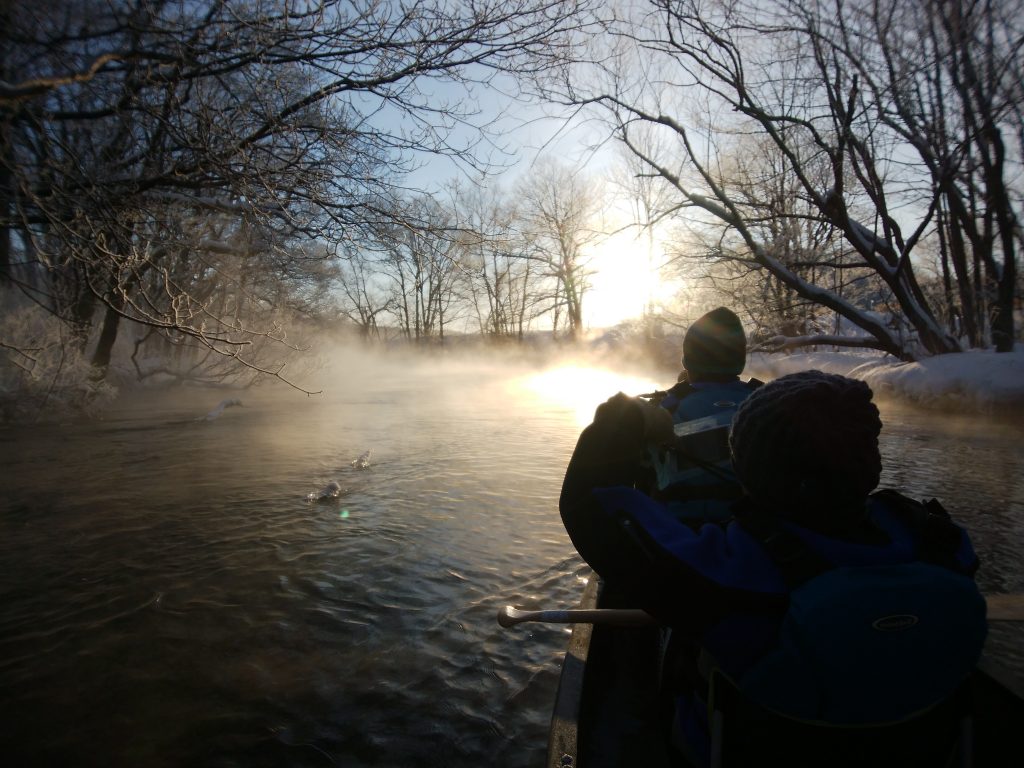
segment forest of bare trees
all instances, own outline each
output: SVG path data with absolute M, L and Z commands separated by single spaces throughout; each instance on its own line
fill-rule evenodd
M 1024 156 L 1023 0 L 812 0 L 657 0 L 620 4 L 570 0 L 390 3 L 385 0 L 16 0 L 0 9 L 0 342 L 4 398 L 42 400 L 61 387 L 87 398 L 100 392 L 113 367 L 136 379 L 243 383 L 274 376 L 301 387 L 295 372 L 314 332 L 346 330 L 357 336 L 439 345 L 455 330 L 513 342 L 541 329 L 572 340 L 583 334 L 594 247 L 609 234 L 600 224 L 609 193 L 627 198 L 647 236 L 648 259 L 667 277 L 684 277 L 707 297 L 740 308 L 765 349 L 821 344 L 874 348 L 906 360 L 982 346 L 1008 352 L 1020 334 L 1021 161 Z M 498 83 L 508 93 L 600 120 L 626 151 L 613 186 L 588 169 L 551 159 L 502 177 L 475 153 L 478 144 L 502 139 L 470 96 Z M 450 157 L 465 173 L 427 193 L 407 181 L 425 157 Z M 685 323 L 687 307 L 665 305 L 663 318 Z
M 581 338 L 584 329 L 583 302 L 588 286 L 588 247 L 602 235 L 593 228 L 601 203 L 591 180 L 565 166 L 552 163 L 509 188 L 479 183 L 452 183 L 442 195 L 407 197 L 399 219 L 382 228 L 344 255 L 337 310 L 363 337 L 386 338 L 389 334 L 420 343 L 442 343 L 447 327 L 497 340 L 523 340 L 527 331 L 543 327 L 570 340 Z
M 567 45 L 563 34 L 578 23 L 573 3 L 533 0 L 458 3 L 424 0 L 400 4 L 376 0 L 209 0 L 194 3 L 169 0 L 18 0 L 4 4 L 0 77 L 0 276 L 6 292 L 3 346 L 13 373 L 32 378 L 51 352 L 86 360 L 96 381 L 105 376 L 115 344 L 130 325 L 142 377 L 181 357 L 189 377 L 202 373 L 195 365 L 212 356 L 257 374 L 286 377 L 285 361 L 304 344 L 289 325 L 296 316 L 322 319 L 334 308 L 333 281 L 347 273 L 343 257 L 385 240 L 388 276 L 415 291 L 386 309 L 424 332 L 442 327 L 449 284 L 435 269 L 446 256 L 435 240 L 421 238 L 402 179 L 422 155 L 447 155 L 472 168 L 474 134 L 461 143 L 456 129 L 477 128 L 473 105 L 435 96 L 441 85 L 485 85 L 502 68 L 526 69 L 534 52 L 550 56 Z

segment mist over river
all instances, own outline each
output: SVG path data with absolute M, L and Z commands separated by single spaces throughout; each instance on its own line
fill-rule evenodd
M 243 766 L 540 766 L 544 760 L 548 722 L 567 630 L 542 624 L 499 629 L 494 617 L 499 606 L 568 607 L 578 601 L 586 570 L 562 527 L 556 506 L 562 475 L 579 432 L 597 404 L 618 390 L 636 394 L 670 384 L 674 374 L 574 368 L 541 370 L 513 363 L 384 361 L 348 356 L 323 375 L 324 394 L 312 397 L 279 387 L 227 393 L 205 389 L 128 395 L 98 421 L 3 429 L 0 435 L 0 760 L 8 766 L 212 767 Z M 971 531 L 984 562 L 978 578 L 986 592 L 1024 592 L 1024 420 L 1019 416 L 939 415 L 883 401 L 883 486 L 938 499 Z M 993 629 L 988 652 L 1024 675 L 1019 631 L 1004 624 Z M 305 498 L 333 480 L 346 490 L 335 500 L 311 504 Z M 212 422 L 196 421 L 226 396 L 244 401 Z M 358 471 L 349 462 L 371 449 L 370 467 Z

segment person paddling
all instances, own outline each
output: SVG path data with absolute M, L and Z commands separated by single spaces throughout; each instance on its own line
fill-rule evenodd
M 757 379 L 741 380 L 740 376 L 746 364 L 746 338 L 739 318 L 730 310 L 721 306 L 697 319 L 688 329 L 683 341 L 682 370 L 677 383 L 670 389 L 630 398 L 621 391 L 597 408 L 593 422 L 583 431 L 572 457 L 566 481 L 571 487 L 578 482 L 589 485 L 588 467 L 606 479 L 613 477 L 665 503 L 676 518 L 697 522 L 728 517 L 730 505 L 743 494 L 731 465 L 728 444 L 729 427 L 738 406 L 763 383 Z
M 729 520 L 690 525 L 676 518 L 666 503 L 640 491 L 625 468 L 657 421 L 649 421 L 643 404 L 627 399 L 604 405 L 616 418 L 584 431 L 566 473 L 560 501 L 561 517 L 577 550 L 595 571 L 672 631 L 666 682 L 676 696 L 674 744 L 694 765 L 706 765 L 709 758 L 707 703 L 709 675 L 721 674 L 758 706 L 791 718 L 846 726 L 903 721 L 950 697 L 976 666 L 986 635 L 985 603 L 972 577 L 979 564 L 966 531 L 952 521 L 935 499 L 923 504 L 891 490 L 875 491 L 882 473 L 878 439 L 882 424 L 869 387 L 862 382 L 816 370 L 784 376 L 757 389 L 738 407 L 729 439 L 733 467 L 746 495 L 731 505 Z
M 670 413 L 675 435 L 664 441 L 650 441 L 647 446 L 645 464 L 651 471 L 644 483 L 654 497 L 667 502 L 674 515 L 685 519 L 707 520 L 727 516 L 730 503 L 741 496 L 741 489 L 729 462 L 728 433 L 730 424 L 737 408 L 762 382 L 754 378 L 744 381 L 739 377 L 746 365 L 746 337 L 740 320 L 735 313 L 723 306 L 704 314 L 688 328 L 683 341 L 682 371 L 676 384 L 666 392 L 653 393 L 647 400 Z

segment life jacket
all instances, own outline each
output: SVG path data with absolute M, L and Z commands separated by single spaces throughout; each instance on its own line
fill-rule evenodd
M 737 522 L 763 546 L 790 589 L 789 604 L 780 626 L 778 645 L 732 682 L 751 700 L 768 709 L 794 718 L 838 724 L 868 724 L 901 721 L 949 697 L 972 671 L 982 651 L 987 629 L 985 602 L 972 577 L 978 561 L 965 566 L 962 554 L 965 537 L 936 500 L 922 504 L 893 491 L 874 493 L 871 503 L 884 503 L 897 524 L 912 532 L 917 542 L 916 561 L 895 564 L 836 567 L 776 518 L 757 514 L 738 517 Z
M 729 505 L 743 494 L 732 467 L 728 440 L 733 417 L 740 403 L 764 382 L 755 379 L 744 382 L 739 380 L 698 387 L 683 381 L 667 392 L 658 404 L 670 412 L 673 418 L 675 437 L 671 443 L 648 447 L 648 459 L 651 471 L 651 486 L 648 491 L 652 497 L 669 504 L 674 514 L 682 518 L 716 519 L 728 516 Z

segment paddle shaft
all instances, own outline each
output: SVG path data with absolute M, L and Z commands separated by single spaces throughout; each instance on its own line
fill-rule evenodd
M 1024 594 L 1018 593 L 986 594 L 987 610 L 987 617 L 989 621 L 1024 621 Z
M 506 606 L 498 611 L 497 621 L 503 627 L 510 627 L 520 623 L 529 622 L 572 624 L 577 623 L 586 623 L 625 626 L 654 626 L 657 621 L 642 609 L 580 609 L 524 611 L 510 606 Z M 1024 594 L 1009 593 L 986 595 L 987 607 L 987 617 L 989 621 L 1024 621 Z
M 656 620 L 643 610 L 637 609 L 583 609 L 522 611 L 506 605 L 498 613 L 498 623 L 505 628 L 524 622 L 559 623 L 569 624 L 580 623 L 607 624 L 622 626 L 653 626 L 657 624 Z

